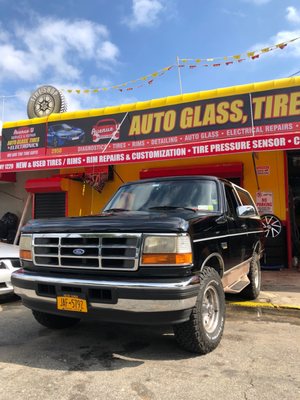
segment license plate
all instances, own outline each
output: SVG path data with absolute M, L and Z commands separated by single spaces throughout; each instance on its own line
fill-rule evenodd
M 58 296 L 57 299 L 57 309 L 67 311 L 80 312 L 84 312 L 84 313 L 88 312 L 87 306 L 87 302 L 85 299 L 79 298 L 75 296 Z
M 79 138 L 79 136 L 75 136 L 77 137 L 72 137 L 72 140 L 78 140 Z

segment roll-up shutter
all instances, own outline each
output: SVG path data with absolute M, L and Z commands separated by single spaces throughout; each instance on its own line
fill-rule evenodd
M 34 193 L 34 218 L 43 218 L 66 217 L 66 192 L 49 192 L 45 193 Z

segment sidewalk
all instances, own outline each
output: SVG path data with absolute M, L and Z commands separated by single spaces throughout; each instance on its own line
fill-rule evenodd
M 294 269 L 290 270 L 286 269 L 285 270 L 275 271 L 262 271 L 262 283 L 261 292 L 258 298 L 253 301 L 233 301 L 230 298 L 229 304 L 236 306 L 247 307 L 260 307 L 278 309 L 285 309 L 300 310 L 300 272 Z

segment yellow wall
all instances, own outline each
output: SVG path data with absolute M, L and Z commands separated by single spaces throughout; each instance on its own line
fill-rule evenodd
M 69 216 L 95 214 L 99 212 L 122 183 L 118 175 L 126 182 L 140 179 L 139 178 L 140 169 L 179 166 L 202 165 L 206 164 L 242 162 L 244 165 L 244 182 L 243 186 L 249 191 L 255 200 L 258 189 L 256 181 L 255 172 L 251 153 L 241 154 L 223 156 L 197 158 L 169 161 L 127 164 L 115 166 L 114 180 L 106 183 L 101 194 L 90 188 L 90 187 L 79 182 L 68 180 L 68 195 Z M 263 167 L 269 166 L 270 175 L 258 175 L 260 191 L 273 193 L 273 213 L 282 220 L 286 220 L 286 205 L 284 181 L 284 151 L 278 151 L 276 152 L 262 152 L 256 153 L 256 167 Z M 64 173 L 70 172 L 70 170 L 65 170 Z
M 96 191 L 89 186 L 78 181 L 67 179 L 63 179 L 61 187 L 63 191 L 64 190 L 68 192 L 68 217 L 77 216 L 84 216 L 98 213 L 100 210 L 101 195 Z

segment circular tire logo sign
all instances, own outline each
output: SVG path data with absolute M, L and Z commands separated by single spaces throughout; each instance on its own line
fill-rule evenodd
M 40 87 L 30 96 L 27 107 L 27 113 L 29 118 L 38 118 L 48 116 L 53 113 L 60 113 L 65 112 L 67 108 L 65 99 L 63 95 L 59 90 L 52 86 L 47 85 Z

